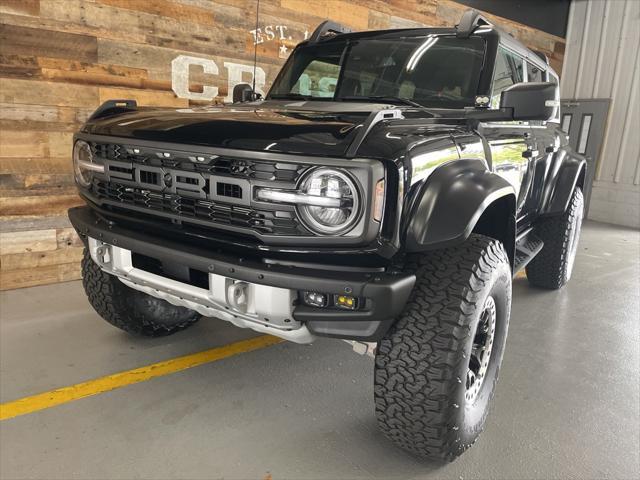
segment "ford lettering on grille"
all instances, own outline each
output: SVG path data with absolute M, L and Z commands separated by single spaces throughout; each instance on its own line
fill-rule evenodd
M 194 198 L 208 199 L 213 201 L 241 205 L 250 205 L 250 185 L 249 180 L 217 176 L 209 174 L 126 162 L 104 159 L 105 175 L 109 181 L 114 181 L 124 184 L 159 192 L 190 196 Z

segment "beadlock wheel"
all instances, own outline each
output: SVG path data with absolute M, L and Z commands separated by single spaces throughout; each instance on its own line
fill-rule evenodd
M 496 322 L 496 306 L 495 301 L 492 296 L 488 296 L 479 320 L 474 337 L 470 359 L 467 373 L 465 398 L 468 404 L 473 404 L 477 398 L 483 384 L 491 358 Z

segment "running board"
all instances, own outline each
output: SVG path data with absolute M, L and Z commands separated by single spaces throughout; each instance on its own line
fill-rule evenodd
M 516 240 L 516 250 L 514 262 L 514 269 L 513 271 L 514 275 L 525 267 L 542 249 L 544 245 L 543 241 L 533 233 L 530 231 Z

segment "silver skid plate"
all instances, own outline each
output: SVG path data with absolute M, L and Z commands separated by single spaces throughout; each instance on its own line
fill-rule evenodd
M 208 317 L 213 317 L 228 321 L 241 328 L 246 328 L 280 337 L 296 343 L 309 344 L 316 338 L 305 326 L 295 320 L 292 314 L 297 291 L 242 281 L 208 272 L 208 289 L 201 288 L 152 273 L 133 266 L 131 251 L 89 237 L 89 248 L 92 259 L 98 264 L 103 271 L 116 276 L 126 285 L 154 297 L 160 298 L 174 305 L 186 307 Z

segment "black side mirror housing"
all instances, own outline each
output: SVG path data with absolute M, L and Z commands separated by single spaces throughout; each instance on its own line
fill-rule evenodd
M 233 93 L 233 103 L 239 103 L 256 100 L 256 96 L 252 88 L 249 84 L 241 83 L 234 86 Z
M 548 121 L 554 117 L 560 105 L 556 84 L 548 82 L 529 82 L 527 83 L 517 83 L 504 90 L 501 94 L 500 108 L 513 110 L 512 120 L 537 120 Z

